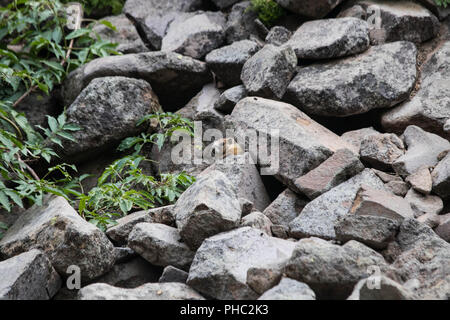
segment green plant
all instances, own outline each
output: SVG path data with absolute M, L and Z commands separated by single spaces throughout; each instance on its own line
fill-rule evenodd
M 265 25 L 269 27 L 273 26 L 276 22 L 278 20 L 285 14 L 285 10 L 276 2 L 273 0 L 251 0 L 251 9 L 258 13 L 258 17 Z
M 439 6 L 443 6 L 445 8 L 450 4 L 450 0 L 435 0 L 435 3 Z

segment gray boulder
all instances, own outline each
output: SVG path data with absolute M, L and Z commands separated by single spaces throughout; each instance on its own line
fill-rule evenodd
M 226 87 L 238 86 L 241 82 L 240 76 L 245 62 L 261 49 L 256 42 L 248 40 L 240 40 L 242 41 L 237 41 L 232 44 L 212 51 L 206 56 L 205 60 L 207 65 L 211 69 L 221 82 L 223 82 Z
M 138 223 L 133 229 L 128 238 L 128 246 L 153 265 L 165 267 L 171 265 L 183 269 L 188 269 L 193 259 L 195 253 L 190 250 L 181 240 L 181 238 L 177 229 L 163 224 L 147 223 Z
M 45 255 L 40 250 L 31 250 L 8 259 L 0 262 L 0 300 L 49 300 L 55 295 L 61 286 L 61 279 Z
M 198 180 L 185 191 L 178 200 L 175 206 L 174 211 L 177 226 L 180 232 L 181 237 L 189 247 L 193 250 L 197 249 L 205 239 L 219 233 L 233 229 L 239 226 L 241 215 L 241 208 L 235 188 L 225 174 L 219 171 L 213 170 L 198 178 Z
M 316 300 L 315 294 L 308 285 L 289 278 L 283 278 L 278 285 L 267 291 L 257 300 Z
M 370 170 L 366 169 L 364 171 L 320 196 L 307 204 L 299 216 L 289 223 L 291 236 L 298 238 L 308 237 L 312 236 L 327 239 L 336 239 L 334 227 L 339 217 L 346 215 L 351 208 L 358 191 L 363 184 L 368 185 L 375 189 L 384 190 L 384 183 Z
M 215 103 L 214 106 L 215 109 L 226 114 L 230 114 L 233 110 L 235 106 L 240 100 L 244 99 L 248 95 L 244 85 L 240 85 L 229 89 L 223 92 L 219 98 Z
M 148 283 L 137 288 L 132 289 L 115 287 L 107 284 L 95 283 L 81 289 L 78 294 L 78 300 L 204 300 L 204 298 L 185 284 L 179 283 Z
M 81 269 L 81 280 L 85 282 L 97 278 L 110 270 L 115 260 L 115 253 L 113 245 L 100 230 L 80 217 L 63 197 L 44 197 L 43 205 L 40 207 L 36 205 L 27 210 L 6 233 L 0 241 L 0 254 L 4 257 L 11 257 L 33 249 L 40 249 L 45 253 L 60 276 L 65 276 L 69 266 L 76 265 Z
M 432 172 L 432 186 L 433 192 L 437 194 L 443 198 L 450 198 L 450 151 L 446 157 L 439 162 Z
M 365 51 L 370 47 L 369 32 L 369 26 L 365 21 L 355 18 L 339 18 L 337 19 L 327 19 L 310 21 L 303 24 L 293 35 L 286 45 L 290 45 L 294 50 L 299 59 L 314 59 L 312 60 L 335 58 L 357 54 Z
M 322 18 L 330 12 L 339 4 L 344 0 L 304 0 L 300 1 L 296 0 L 274 0 L 283 7 L 295 13 L 300 15 L 305 16 L 312 18 Z
M 284 99 L 296 106 L 307 113 L 320 116 L 343 117 L 365 113 L 373 109 L 382 108 L 390 108 L 408 98 L 411 91 L 415 85 L 417 73 L 416 66 L 416 60 L 417 50 L 414 44 L 409 42 L 397 42 L 373 47 L 363 53 L 355 57 L 315 64 L 300 69 L 296 76 L 289 85 Z
M 189 272 L 188 285 L 202 293 L 210 297 L 221 300 L 226 299 L 231 300 L 256 299 L 259 295 L 247 285 L 247 273 L 250 268 L 281 270 L 284 264 L 290 257 L 295 246 L 295 243 L 285 240 L 269 237 L 264 232 L 248 227 L 238 229 L 217 235 L 206 240 L 198 250 L 192 264 Z

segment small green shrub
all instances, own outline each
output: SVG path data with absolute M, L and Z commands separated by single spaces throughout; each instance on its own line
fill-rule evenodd
M 450 4 L 450 0 L 435 0 L 436 4 L 439 6 L 441 6 L 445 8 Z
M 274 25 L 278 19 L 279 19 L 285 14 L 285 10 L 276 2 L 272 0 L 251 0 L 251 9 L 258 13 L 258 17 L 268 28 Z

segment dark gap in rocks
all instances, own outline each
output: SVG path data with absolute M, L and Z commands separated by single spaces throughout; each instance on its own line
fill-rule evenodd
M 272 201 L 274 201 L 282 192 L 286 190 L 287 187 L 284 185 L 273 176 L 271 175 L 261 175 L 261 177 L 262 181 L 271 200 Z M 260 170 L 259 166 L 257 170 Z
M 220 9 L 213 3 L 209 0 L 202 0 L 201 10 L 206 11 L 220 11 Z M 233 6 L 230 6 L 230 10 L 231 8 Z

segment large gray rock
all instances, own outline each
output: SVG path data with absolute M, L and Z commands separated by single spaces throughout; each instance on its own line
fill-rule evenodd
M 228 87 L 236 86 L 241 83 L 241 75 L 242 69 L 246 61 L 252 57 L 261 48 L 256 42 L 248 40 L 243 40 L 241 41 L 237 41 L 232 44 L 212 51 L 206 56 L 205 60 L 208 66 L 218 78 L 221 81 Z
M 4 261 L 0 262 L 0 300 L 49 300 L 55 295 L 61 286 L 61 279 L 45 255 L 40 250 L 31 250 Z
M 205 63 L 171 52 L 145 52 L 147 53 L 131 54 L 119 56 L 113 56 L 96 59 L 86 64 L 69 74 L 63 85 L 63 93 L 65 105 L 70 105 L 82 90 L 95 78 L 110 76 L 122 76 L 141 79 L 145 80 L 150 83 L 154 91 L 164 106 L 165 111 L 175 110 L 186 103 L 202 88 L 204 84 L 209 83 L 212 79 L 211 75 Z
M 315 238 L 301 239 L 297 244 L 291 258 L 285 268 L 285 273 L 289 277 L 305 283 L 311 287 L 319 299 L 338 299 L 347 298 L 350 294 L 358 281 L 369 276 L 369 267 L 377 266 L 382 270 L 387 269 L 387 265 L 383 257 L 375 251 L 356 241 L 351 241 L 342 246 L 336 245 L 321 239 Z
M 247 283 L 247 272 L 252 268 L 281 270 L 284 265 L 291 255 L 296 243 L 285 240 L 270 237 L 259 230 L 247 227 L 239 229 L 217 235 L 206 240 L 198 250 L 190 269 L 188 281 L 188 285 L 209 297 L 217 299 L 239 300 L 246 299 L 255 299 L 259 296 Z
M 296 31 L 292 37 L 286 44 L 291 46 L 299 59 L 325 59 L 342 57 L 357 54 L 365 51 L 370 47 L 369 32 L 369 26 L 365 21 L 355 18 L 341 18 L 337 19 L 327 19 L 310 21 L 305 23 Z
M 450 81 L 450 41 L 447 41 L 440 47 L 422 67 L 420 89 L 411 100 L 393 109 L 386 112 L 382 117 L 382 124 L 383 128 L 391 132 L 401 133 L 404 129 L 410 125 L 416 125 L 427 131 L 437 134 L 450 140 L 450 132 L 444 130 L 444 126 L 447 120 L 450 119 L 450 89 L 448 85 Z
M 283 278 L 278 285 L 267 291 L 257 300 L 315 300 L 316 298 L 315 294 L 308 285 L 289 278 Z
M 258 28 L 254 20 L 257 19 L 258 15 L 254 10 L 251 10 L 251 5 L 250 1 L 244 1 L 235 4 L 232 9 L 228 17 L 226 28 L 226 38 L 228 43 L 230 44 L 236 41 L 248 39 L 253 36 L 258 34 Z
M 182 242 L 178 230 L 175 228 L 161 224 L 149 223 L 138 223 L 133 229 L 128 238 L 128 246 L 152 264 L 158 266 L 167 267 L 165 266 L 171 265 L 183 269 L 188 269 L 194 257 L 194 253 Z
M 265 46 L 258 52 L 246 61 L 242 69 L 241 79 L 249 94 L 269 98 L 275 98 L 282 99 L 287 87 L 293 76 L 298 62 L 294 52 L 291 47 L 287 46 L 283 47 L 277 47 L 269 44 Z
M 414 44 L 409 42 L 397 42 L 373 47 L 360 55 L 344 59 L 315 64 L 300 69 L 298 73 L 287 88 L 285 99 L 307 113 L 315 115 L 337 117 L 344 117 L 357 114 L 361 114 L 377 108 L 389 108 L 408 98 L 411 91 L 415 85 L 417 73 L 416 66 L 416 58 L 417 50 Z
M 107 41 L 118 44 L 115 50 L 124 54 L 145 52 L 149 51 L 140 37 L 134 25 L 124 14 L 121 15 L 108 17 L 103 19 L 111 23 L 117 30 L 114 30 L 101 23 L 96 24 L 93 28 L 93 32 L 97 35 L 99 35 L 102 40 Z
M 136 135 L 145 130 L 145 126 L 135 126 L 143 116 L 161 110 L 158 100 L 151 87 L 146 81 L 122 77 L 107 77 L 94 79 L 80 94 L 67 110 L 67 122 L 77 125 L 82 129 L 71 134 L 76 141 L 64 141 L 61 153 L 72 161 L 81 161 L 100 153 L 105 150 L 112 147 L 127 137 Z
M 376 189 L 383 190 L 384 184 L 371 170 L 367 169 L 366 170 L 318 197 L 314 200 L 307 204 L 299 216 L 290 223 L 290 234 L 296 238 L 300 238 L 313 236 L 328 239 L 336 239 L 334 227 L 339 217 L 347 215 L 352 205 L 358 191 L 363 184 L 368 185 Z
M 199 12 L 195 13 L 187 13 L 179 15 L 175 18 L 169 26 L 166 34 L 162 40 L 161 51 L 171 51 L 195 58 L 202 58 L 211 51 L 221 46 L 225 39 L 225 29 L 226 19 L 224 14 L 220 12 Z
M 394 170 L 400 175 L 406 177 L 415 172 L 423 166 L 432 167 L 439 163 L 439 158 L 443 152 L 450 150 L 450 142 L 434 134 L 427 132 L 416 126 L 408 126 L 403 134 L 403 139 L 407 147 L 407 150 L 405 154 L 397 159 L 393 164 Z
M 319 165 L 339 149 L 349 148 L 348 144 L 335 134 L 313 120 L 296 108 L 288 104 L 260 98 L 249 97 L 242 100 L 236 105 L 230 118 L 231 125 L 235 131 L 237 142 L 241 144 L 248 135 L 255 131 L 260 135 L 276 140 L 279 138 L 279 152 L 275 150 L 276 154 L 269 159 L 258 159 L 257 154 L 252 154 L 253 158 L 258 160 L 258 164 L 262 167 L 273 172 L 276 178 L 285 184 L 295 189 L 294 181 Z M 258 150 L 267 150 L 266 146 L 258 141 Z M 272 164 L 272 168 L 268 168 Z
M 450 197 L 450 151 L 445 158 L 441 160 L 438 164 L 434 169 L 432 173 L 432 188 L 433 192 L 437 194 L 443 198 L 447 198 Z
M 360 152 L 361 160 L 369 164 L 373 167 L 382 170 L 387 170 L 392 169 L 392 164 L 405 153 L 405 149 L 403 141 L 399 137 L 394 134 L 379 134 L 377 135 L 370 135 L 362 140 L 360 148 Z
M 235 188 L 225 174 L 219 171 L 213 170 L 203 175 L 181 195 L 176 204 L 174 210 L 177 226 L 180 232 L 181 237 L 190 248 L 194 250 L 198 248 L 205 239 L 219 233 L 233 229 L 239 226 L 241 215 L 241 208 Z
M 60 276 L 65 276 L 69 266 L 75 265 L 80 268 L 82 282 L 97 278 L 111 269 L 115 261 L 114 246 L 98 228 L 82 219 L 63 197 L 45 197 L 41 207 L 35 205 L 26 211 L 7 232 L 0 242 L 0 254 L 4 257 L 11 257 L 32 249 L 40 249 L 45 253 Z
M 384 276 L 380 276 L 380 278 L 375 280 L 379 286 L 374 288 L 374 279 L 363 279 L 355 286 L 354 290 L 348 300 L 412 300 L 417 299 L 412 291 L 391 279 Z
M 369 22 L 371 38 L 372 44 L 379 44 L 387 42 L 399 41 L 403 40 L 418 43 L 423 42 L 435 37 L 438 33 L 439 29 L 439 21 L 429 10 L 414 2 L 408 1 L 364 0 L 356 2 L 355 6 L 362 9 L 363 14 L 361 18 Z M 344 12 L 342 16 L 347 16 Z M 379 24 L 377 24 L 378 20 L 375 19 L 379 19 Z
M 339 4 L 344 0 L 304 0 L 300 1 L 296 0 L 274 0 L 283 7 L 297 14 L 305 16 L 312 18 L 321 18 L 325 16 L 335 8 Z
M 364 165 L 360 162 L 358 157 L 351 151 L 347 149 L 341 149 L 317 167 L 295 181 L 295 185 L 300 192 L 312 200 L 359 173 L 365 169 Z
M 107 284 L 95 283 L 81 289 L 78 294 L 78 299 L 81 300 L 204 300 L 204 298 L 185 284 L 179 283 L 149 283 L 133 289 L 119 288 Z

